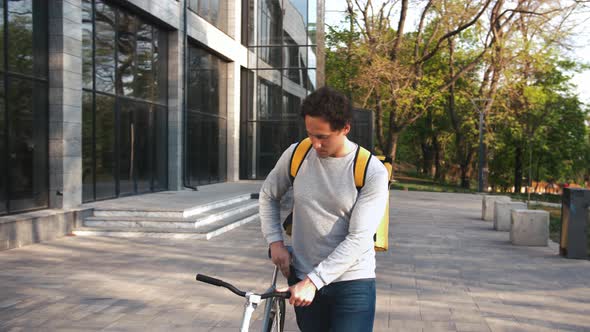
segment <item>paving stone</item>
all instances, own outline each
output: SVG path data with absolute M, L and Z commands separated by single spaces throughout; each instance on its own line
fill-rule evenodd
M 449 321 L 451 318 L 451 310 L 448 308 L 430 308 L 421 306 L 420 309 L 420 315 L 422 320 L 427 321 Z
M 0 252 L 0 331 L 7 331 L 122 331 L 235 331 L 241 319 L 244 300 L 223 289 L 195 282 L 195 273 L 202 273 L 229 281 L 244 289 L 262 291 L 266 289 L 272 268 L 266 254 L 266 244 L 261 235 L 259 224 L 253 223 L 231 231 L 211 241 L 159 239 L 123 239 L 92 237 L 71 237 Z M 532 248 L 511 246 L 503 233 L 490 231 L 489 224 L 480 220 L 481 196 L 468 194 L 428 193 L 392 191 L 391 196 L 390 252 L 377 254 L 377 311 L 374 331 L 590 331 L 590 261 L 559 258 L 555 246 Z M 286 331 L 298 331 L 293 309 L 288 305 Z M 111 204 L 155 204 L 140 196 L 126 201 L 114 200 Z M 252 327 L 261 326 L 261 308 L 253 316 Z M 217 198 L 232 191 L 221 188 L 216 192 Z M 176 204 L 187 204 L 188 198 L 184 193 Z
M 490 332 L 490 329 L 487 323 L 473 323 L 457 322 L 455 324 L 458 332 Z

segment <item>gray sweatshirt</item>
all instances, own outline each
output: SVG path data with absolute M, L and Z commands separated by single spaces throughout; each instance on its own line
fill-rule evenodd
M 333 282 L 375 277 L 375 254 L 373 237 L 383 216 L 388 196 L 388 172 L 379 160 L 372 156 L 367 169 L 365 184 L 359 194 L 355 186 L 353 172 L 353 166 L 356 149 L 345 156 L 337 158 L 328 157 L 320 158 L 312 147 L 300 168 L 293 184 L 293 223 L 292 230 L 293 264 L 298 278 L 304 279 L 307 275 L 318 289 Z M 283 154 L 262 185 L 259 201 L 262 231 L 268 243 L 284 240 L 280 216 L 280 200 L 292 185 L 289 176 L 290 159 L 296 144 L 292 144 Z

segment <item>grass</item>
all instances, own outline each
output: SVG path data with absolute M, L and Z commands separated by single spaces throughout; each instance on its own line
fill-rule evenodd
M 531 193 L 531 201 L 538 201 L 554 203 L 561 203 L 561 195 L 553 194 L 535 194 Z M 508 194 L 512 197 L 511 198 L 522 201 L 527 201 L 528 199 L 528 195 L 526 194 Z
M 476 189 L 472 187 L 468 189 L 449 183 L 444 183 L 436 182 L 428 176 L 412 172 L 406 173 L 398 173 L 394 176 L 396 181 L 391 185 L 391 189 L 414 191 L 441 192 L 468 193 L 475 193 Z M 531 201 L 537 201 L 555 203 L 561 203 L 561 196 L 553 194 L 531 194 Z M 485 193 L 488 195 L 505 195 L 510 196 L 512 200 L 524 201 L 528 200 L 528 194 L 500 193 Z M 560 210 L 556 209 L 559 214 L 558 218 L 560 218 Z
M 528 209 L 540 210 L 544 210 L 550 212 L 550 223 L 549 227 L 550 233 L 550 237 L 555 243 L 560 243 L 561 225 L 561 208 L 544 206 L 537 204 L 532 204 Z
M 473 193 L 477 192 L 476 187 L 464 188 L 452 183 L 437 182 L 433 180 L 427 175 L 422 174 L 415 172 L 397 172 L 394 177 L 396 182 L 391 185 L 391 189 L 414 191 L 441 192 L 466 193 Z M 561 203 L 561 196 L 553 194 L 531 194 L 531 201 L 537 201 L 555 203 Z M 509 195 L 512 199 L 520 201 L 528 201 L 528 194 L 498 193 L 486 193 L 486 194 Z
M 391 185 L 391 189 L 414 191 L 441 192 L 466 193 L 471 193 L 475 190 L 463 188 L 452 184 L 444 183 L 440 183 L 436 182 L 431 179 L 425 177 L 421 177 L 414 174 L 408 175 L 400 174 L 395 176 L 396 182 Z

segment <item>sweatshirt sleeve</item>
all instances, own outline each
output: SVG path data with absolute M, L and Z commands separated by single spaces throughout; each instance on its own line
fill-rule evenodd
M 259 213 L 262 232 L 267 242 L 270 243 L 283 240 L 283 235 L 280 217 L 280 202 L 282 197 L 292 185 L 289 176 L 289 170 L 291 157 L 295 147 L 298 144 L 294 144 L 285 150 L 275 166 L 266 178 L 261 188 L 259 196 Z
M 366 252 L 373 249 L 374 245 L 373 237 L 376 232 L 385 210 L 388 197 L 388 172 L 378 159 L 372 156 L 367 173 L 367 178 L 364 186 L 361 190 L 351 213 L 348 233 L 344 240 L 338 245 L 330 255 L 319 264 L 307 275 L 318 289 L 329 284 L 340 276 L 345 272 Z

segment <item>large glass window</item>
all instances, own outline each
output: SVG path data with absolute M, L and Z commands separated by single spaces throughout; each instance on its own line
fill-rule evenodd
M 199 47 L 191 45 L 189 47 L 188 78 L 188 86 L 187 153 L 187 162 L 188 180 L 193 185 L 200 185 L 226 181 L 227 175 L 227 95 L 227 63 L 214 55 Z
M 145 19 L 102 0 L 83 0 L 83 79 L 84 83 L 83 104 L 83 200 L 90 201 L 162 190 L 167 188 L 167 51 L 167 33 Z
M 247 0 L 242 0 L 242 13 L 241 17 L 242 21 L 241 32 L 241 45 L 248 46 L 250 41 L 254 40 L 254 9 L 254 5 L 251 1 Z
M 7 213 L 8 209 L 7 203 L 8 187 L 8 162 L 7 135 L 6 112 L 5 108 L 6 100 L 4 93 L 5 92 L 4 75 L 0 76 L 0 157 L 7 162 L 0 163 L 0 215 Z M 4 54 L 1 51 L 0 54 Z
M 228 29 L 228 22 L 227 18 L 228 10 L 228 6 L 227 8 L 228 1 L 235 1 L 233 0 L 187 0 L 189 1 L 188 5 L 190 10 L 194 12 L 222 31 L 227 33 Z
M 242 99 L 241 126 L 241 141 L 248 142 L 240 145 L 240 178 L 257 179 L 264 178 L 272 168 L 284 150 L 291 144 L 298 141 L 304 137 L 303 125 L 299 115 L 299 107 L 301 102 L 311 91 L 315 90 L 315 77 L 316 63 L 315 52 L 316 46 L 315 27 L 317 4 L 316 0 L 250 0 L 249 9 L 257 3 L 256 39 L 249 38 L 249 55 L 256 57 L 247 61 L 252 67 L 242 71 L 242 94 L 252 95 L 250 100 Z M 252 12 L 249 19 L 254 19 Z
M 137 18 L 133 15 L 120 11 L 119 10 L 117 18 L 118 18 L 116 44 L 117 60 L 115 84 L 116 93 L 119 95 L 134 97 L 134 87 L 135 89 L 134 75 L 136 67 L 135 49 L 136 41 L 136 32 Z
M 283 21 L 282 8 L 282 0 L 263 0 L 259 2 L 259 18 L 257 24 L 258 40 L 257 44 L 260 46 L 275 45 L 282 45 L 282 33 L 281 35 Z
M 47 2 L 42 0 L 0 0 L 0 214 L 13 213 L 48 207 L 48 49 Z
M 84 16 L 89 17 L 89 21 L 85 22 L 84 26 L 94 27 L 95 33 L 94 38 L 87 39 L 88 35 L 84 35 L 84 45 L 94 46 L 94 57 L 87 58 L 86 52 L 84 55 L 84 63 L 94 63 L 94 74 L 91 72 L 84 72 L 86 75 L 84 81 L 91 81 L 94 79 L 94 89 L 102 92 L 115 94 L 115 75 L 116 61 L 115 57 L 116 41 L 115 37 L 116 33 L 115 23 L 116 19 L 115 10 L 101 1 L 96 1 L 94 11 L 94 20 L 92 17 L 92 11 L 88 12 L 91 1 L 84 1 Z

